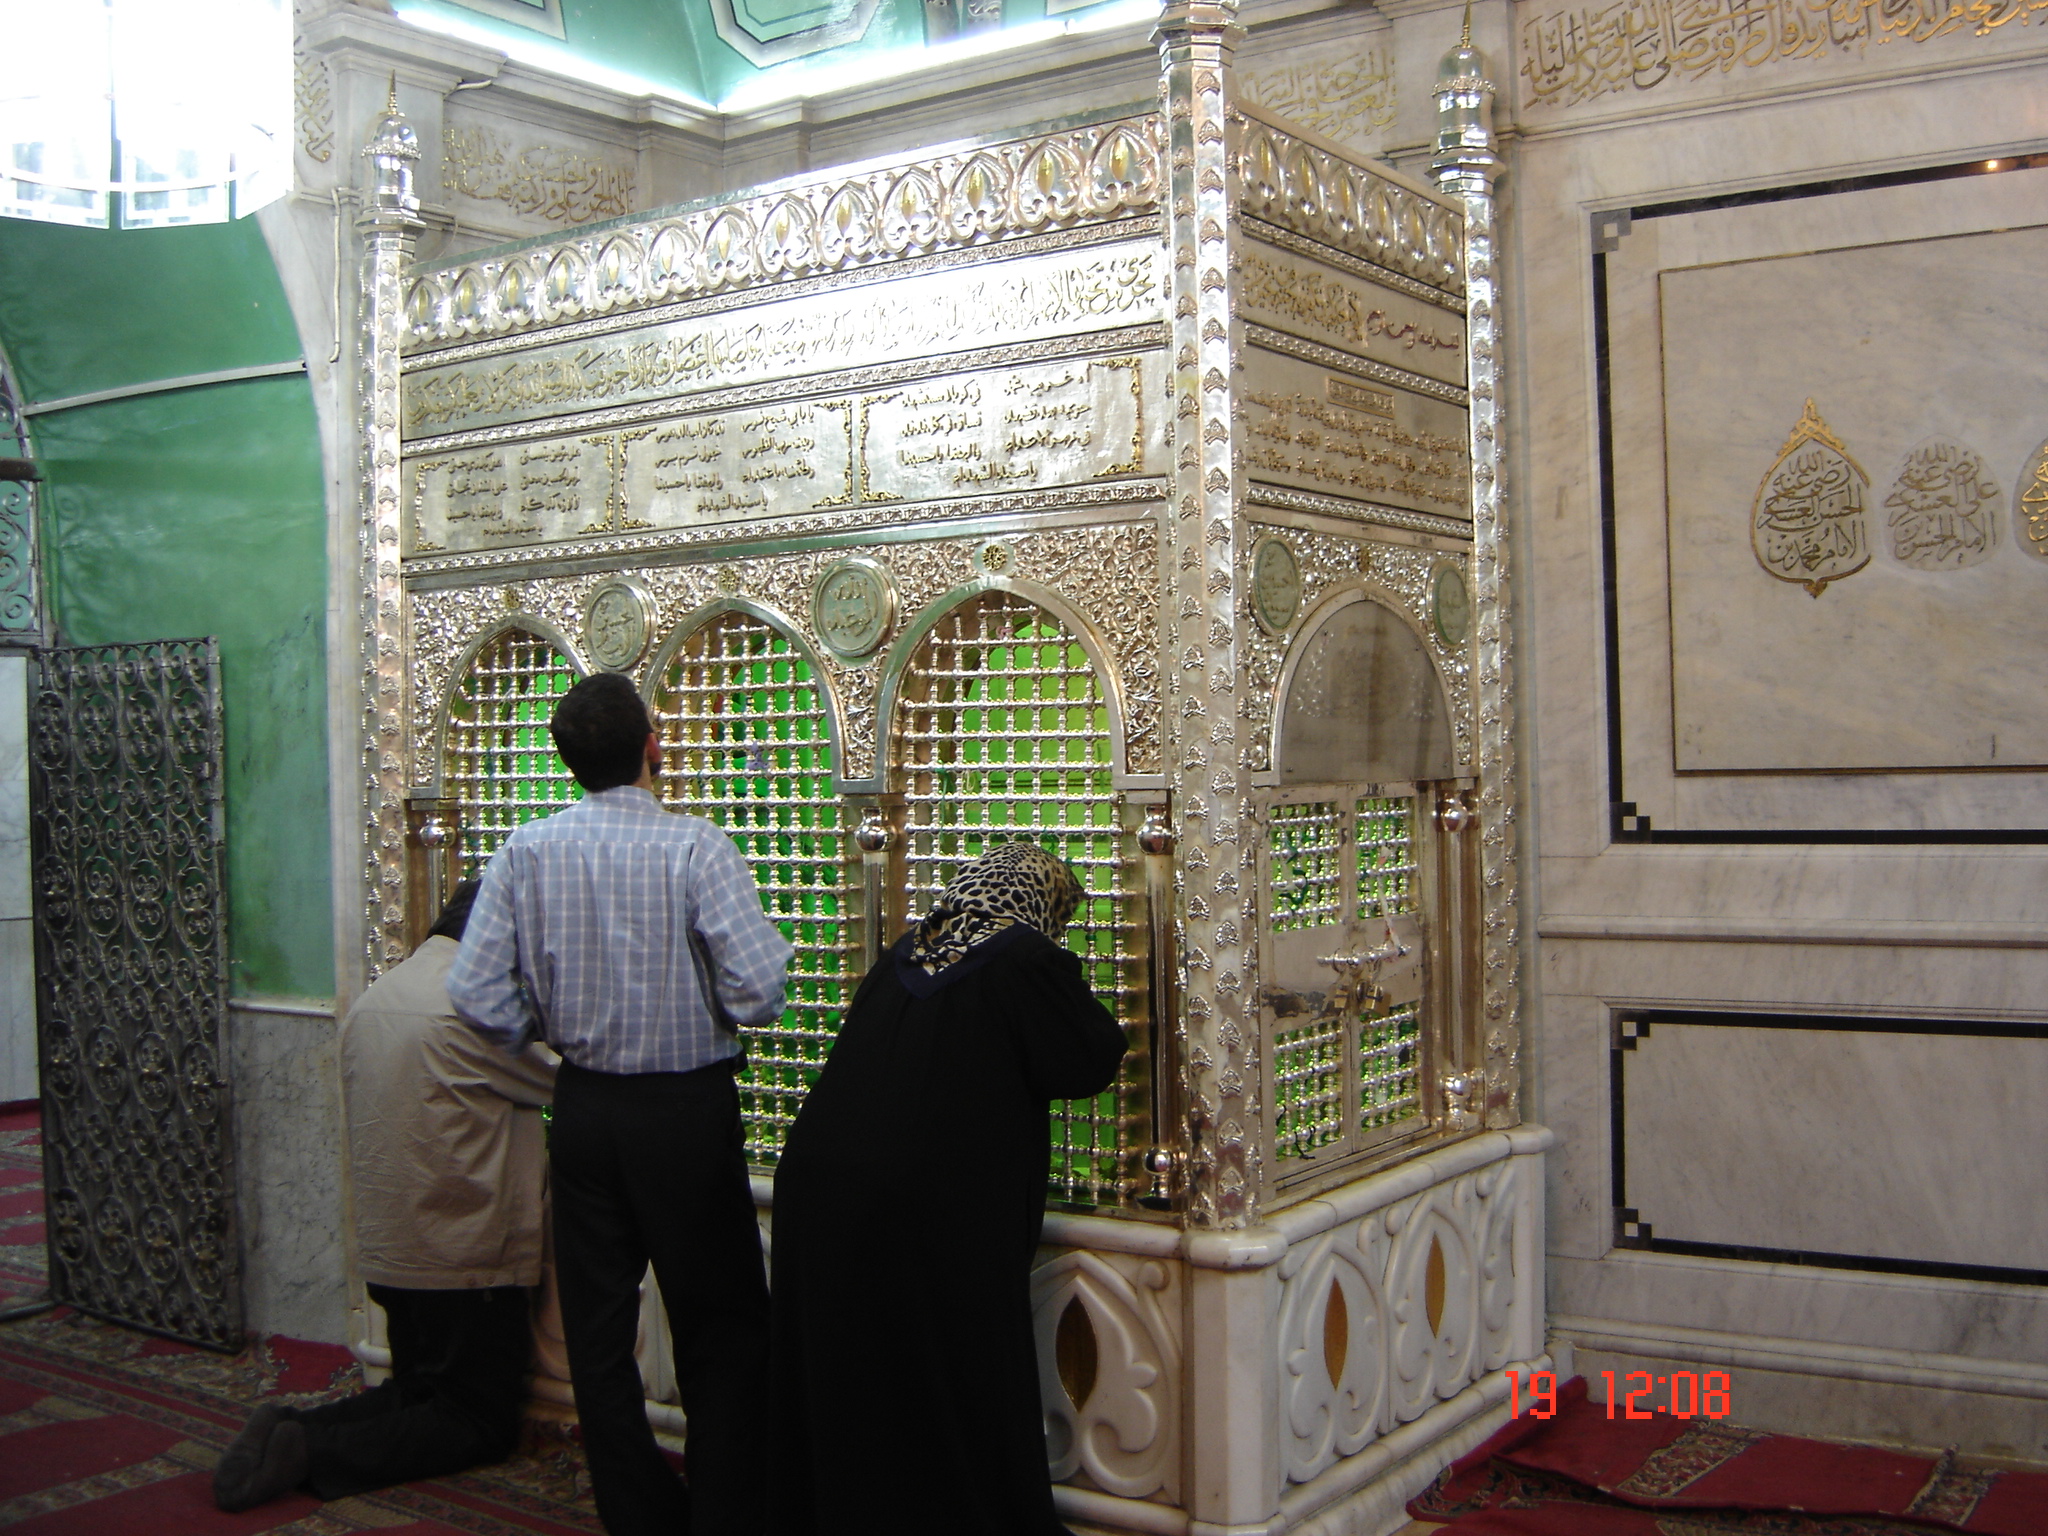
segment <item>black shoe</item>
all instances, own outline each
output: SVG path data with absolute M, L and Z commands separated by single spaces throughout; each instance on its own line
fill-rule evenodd
M 276 1424 L 269 1437 L 260 1461 L 238 1489 L 229 1490 L 225 1498 L 217 1482 L 215 1495 L 217 1504 L 224 1512 L 237 1513 L 257 1506 L 291 1491 L 304 1481 L 310 1471 L 310 1456 L 304 1425 L 288 1417 Z
M 260 1467 L 272 1433 L 288 1416 L 288 1410 L 278 1404 L 264 1404 L 255 1410 L 240 1433 L 222 1455 L 213 1474 L 212 1491 L 216 1506 L 225 1512 L 238 1512 L 251 1506 L 243 1497 L 245 1486 Z

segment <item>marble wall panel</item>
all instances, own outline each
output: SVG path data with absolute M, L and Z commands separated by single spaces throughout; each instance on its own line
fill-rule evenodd
M 27 659 L 20 656 L 0 656 L 0 1103 L 36 1098 L 38 1091 L 35 978 L 29 871 L 26 716 Z
M 2015 542 L 2012 511 L 2027 457 L 2039 444 L 2004 367 L 1980 368 L 1976 360 L 2024 333 L 2024 319 L 1986 320 L 2011 304 L 1996 276 L 1949 278 L 1965 248 L 1979 241 L 2024 243 L 2026 234 L 1991 234 L 2048 224 L 2048 172 L 2022 170 L 1636 219 L 1604 261 L 1610 312 L 1609 355 L 1624 794 L 1657 828 L 1728 830 L 2041 824 L 2048 815 L 2048 782 L 2030 774 L 1982 779 L 1912 772 L 1914 766 L 2020 767 L 2041 757 L 2015 749 L 2015 729 L 2024 737 L 2027 639 L 2047 564 Z M 1761 487 L 1810 398 L 1861 468 L 1867 563 L 1819 590 L 1769 575 L 1751 548 L 1751 518 Z M 1971 451 L 1996 474 L 2000 542 L 1965 569 L 1914 569 L 1895 555 L 1886 504 L 1907 454 L 1933 437 L 1994 442 Z M 1828 452 L 1808 435 L 1793 455 Z M 1917 287 L 1888 268 L 1913 265 Z M 1911 303 L 1865 298 L 1912 291 Z
M 0 656 L 0 920 L 30 916 L 27 741 L 27 658 L 18 656 Z
M 2048 764 L 2048 720 L 2037 707 L 2040 679 L 2023 659 L 2048 649 L 2048 564 L 2012 516 L 2013 486 L 2048 429 L 2048 372 L 2037 344 L 2028 277 L 2048 254 L 2048 226 L 1672 269 L 1659 273 L 1670 537 L 1674 738 L 1679 771 L 1773 771 L 2020 766 Z
M 342 1169 L 343 1143 L 335 1022 L 331 1014 L 262 1012 L 230 1006 L 227 1048 L 235 1120 L 235 1181 L 243 1264 L 245 1321 L 250 1330 L 338 1344 L 347 1341 L 347 1277 L 349 1270 Z
M 2048 1094 L 2048 1040 L 1956 1033 L 1682 1023 L 1659 1018 L 1622 1058 L 1621 1105 L 1627 1188 L 1621 1198 L 1657 1240 L 2048 1272 L 2048 1227 L 2013 1215 L 2048 1205 L 2048 1171 L 2030 1137 L 2015 1134 Z
M 37 1099 L 39 1090 L 33 930 L 30 918 L 0 918 L 0 1104 Z

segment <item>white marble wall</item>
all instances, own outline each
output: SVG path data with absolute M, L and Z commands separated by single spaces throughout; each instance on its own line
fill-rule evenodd
M 230 1004 L 226 1049 L 234 1102 L 235 1183 L 241 1236 L 245 1319 L 249 1330 L 337 1344 L 348 1341 L 348 1238 L 341 1152 L 342 1128 L 335 1023 L 331 1007 L 320 1002 L 243 1000 Z
M 1771 1427 L 2038 1455 L 2048 1387 L 2048 1292 L 2040 1287 L 1617 1249 L 1610 1170 L 1610 1044 L 1614 1009 L 1652 1007 L 2030 1022 L 2048 1017 L 2048 898 L 2039 846 L 1796 841 L 1798 829 L 1960 830 L 1973 834 L 2048 824 L 2040 772 L 1683 775 L 1674 756 L 1664 447 L 1655 249 L 1677 226 L 1617 218 L 1618 209 L 1920 167 L 1995 160 L 2048 146 L 2038 113 L 2048 35 L 2035 27 L 1852 47 L 1672 76 L 1561 89 L 1541 38 L 1563 4 L 1481 7 L 1502 23 L 1491 61 L 1514 137 L 1508 156 L 1511 447 L 1535 906 L 1528 1108 L 1561 1136 L 1549 1166 L 1550 1304 L 1554 1344 L 1577 1345 L 1579 1369 L 1714 1361 L 1736 1371 L 1735 1417 Z M 1714 1114 L 1631 1129 L 1630 1153 L 1703 1183 L 1752 1245 L 1811 1250 L 1846 1241 L 1967 1264 L 1975 1240 L 2030 1221 L 2027 1191 L 1990 1170 L 1947 1161 L 1956 1128 L 1999 1115 L 1983 1073 L 1918 1070 L 1901 1050 L 1856 1065 L 1813 1059 L 1757 1071 Z M 1610 820 L 1593 263 L 1596 219 L 1605 226 L 1615 280 L 1609 349 L 1618 411 L 1643 420 L 1614 441 L 1622 746 L 1628 795 L 1658 830 L 1762 831 L 1779 842 L 1616 842 Z M 1981 203 L 2025 198 L 2024 173 L 1899 186 L 1852 199 L 1759 204 L 1720 229 L 1800 218 L 1813 227 L 1801 250 L 2031 223 L 2025 215 L 1975 222 Z M 1844 1232 L 1788 1186 L 1842 1156 L 1845 1130 L 1820 1099 L 1838 1090 L 1904 1097 L 1905 1109 L 1861 1134 L 1882 1139 L 1884 1165 L 1849 1172 L 1895 1186 Z M 1870 303 L 1915 317 L 1976 303 L 1970 272 Z M 1860 355 L 1822 346 L 1811 359 L 1816 391 L 1865 385 Z M 1791 690 L 1838 682 L 1810 657 L 1756 656 L 1753 666 Z M 1996 646 L 1971 660 L 2008 680 L 2030 679 L 2038 658 Z M 1906 374 L 1892 362 L 1884 389 L 1936 388 L 1944 364 L 1932 356 Z M 1730 390 L 1745 387 L 1742 357 L 1715 361 Z M 1938 1220 L 1900 1194 L 1914 1189 L 1946 1203 Z M 1699 243 L 1669 265 L 1729 259 Z M 1742 1152 L 1761 1143 L 1780 1149 L 1774 1167 Z M 1991 400 L 1983 409 L 2017 415 L 2032 402 Z M 1911 639 L 1937 650 L 1955 639 L 1936 630 Z M 2008 1108 L 2014 1135 L 2032 1115 Z
M 26 717 L 27 658 L 0 655 L 0 1104 L 37 1098 L 38 1082 L 29 840 Z

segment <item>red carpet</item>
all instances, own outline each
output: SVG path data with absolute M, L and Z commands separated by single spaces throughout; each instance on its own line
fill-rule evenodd
M 2048 1536 L 2048 1475 L 1972 1470 L 1954 1460 L 1768 1434 L 1705 1418 L 1608 1419 L 1606 1405 L 1589 1400 L 1583 1378 L 1561 1387 L 1554 1419 L 1517 1418 L 1453 1467 L 1408 1507 L 1412 1517 L 1446 1524 L 1460 1536 L 1909 1536 L 1944 1530 L 1983 1536 Z
M 337 1536 L 371 1529 L 415 1536 L 585 1536 L 598 1530 L 581 1452 L 566 1439 L 535 1427 L 517 1456 L 499 1466 L 324 1504 L 297 1494 L 233 1517 L 214 1510 L 209 1493 L 211 1468 L 255 1404 L 266 1399 L 305 1406 L 362 1386 L 360 1371 L 342 1348 L 279 1338 L 266 1338 L 231 1358 L 58 1309 L 0 1325 L 0 1527 L 36 1536 L 219 1536 L 273 1531 L 278 1536 Z
M 39 1110 L 33 1105 L 0 1110 L 0 1319 L 44 1303 L 47 1295 L 47 1269 L 44 1244 L 44 1207 Z
M 27 1536 L 336 1536 L 374 1530 L 396 1536 L 585 1536 L 598 1530 L 580 1449 L 565 1438 L 533 1426 L 518 1455 L 497 1467 L 328 1503 L 296 1494 L 240 1515 L 221 1515 L 210 1502 L 210 1470 L 254 1406 L 265 1399 L 305 1406 L 361 1388 L 361 1371 L 340 1347 L 267 1336 L 231 1358 L 59 1309 L 46 1310 L 39 1115 L 31 1108 L 0 1113 L 0 1319 L 0 1372 L 0 1526 Z

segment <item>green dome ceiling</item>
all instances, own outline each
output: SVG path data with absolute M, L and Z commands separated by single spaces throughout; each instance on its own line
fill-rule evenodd
M 395 0 L 399 15 L 430 30 L 451 32 L 501 49 L 516 59 L 620 88 L 683 98 L 696 104 L 735 109 L 916 69 L 952 55 L 1026 45 L 1039 38 L 1137 20 L 1157 8 L 1147 0 L 866 0 Z

